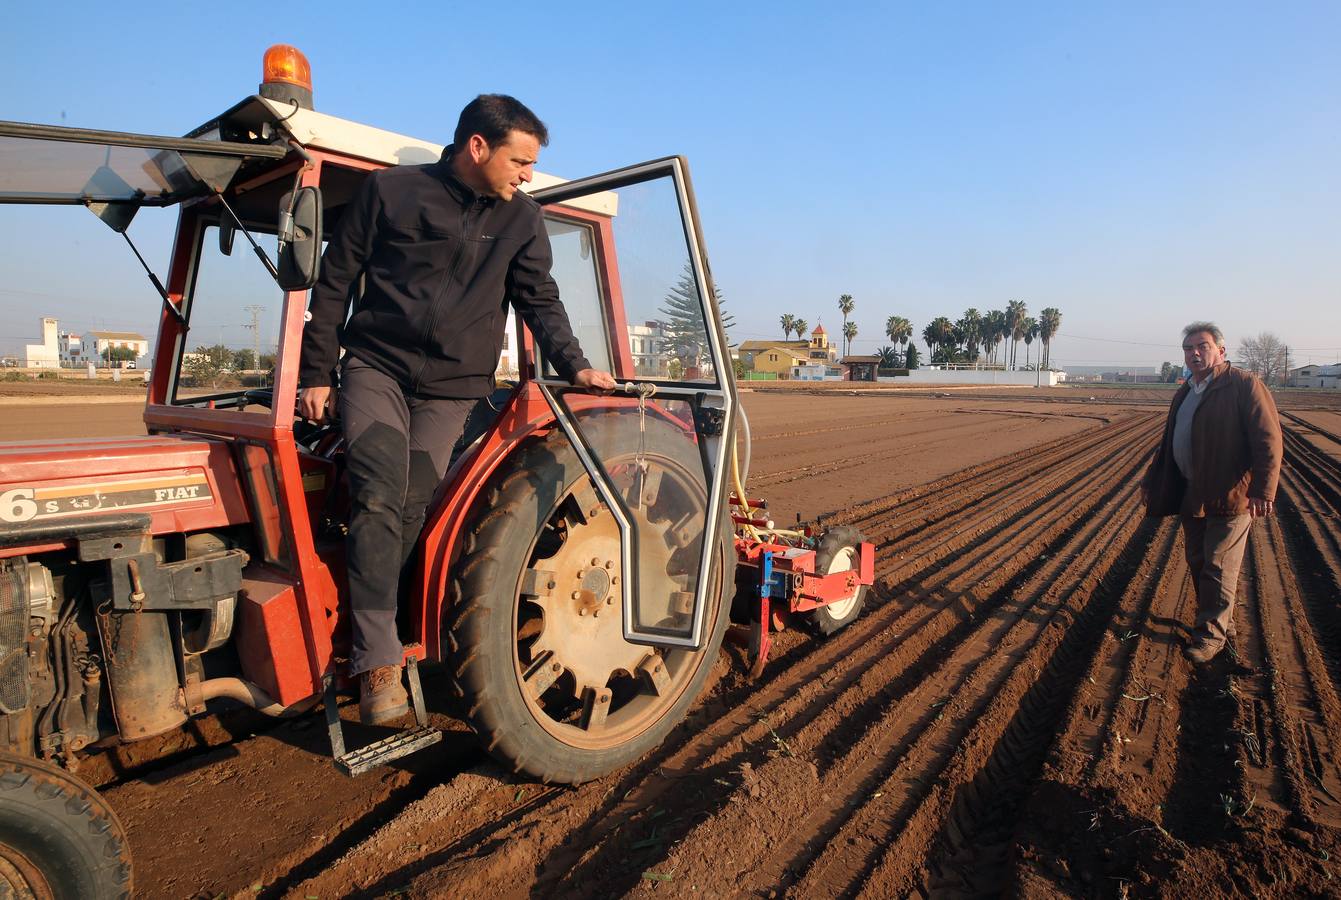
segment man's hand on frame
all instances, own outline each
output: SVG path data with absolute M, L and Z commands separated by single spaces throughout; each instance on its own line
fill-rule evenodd
M 302 389 L 299 394 L 298 413 L 302 418 L 319 424 L 333 416 L 335 404 L 335 392 L 331 386 L 315 386 Z
M 1273 501 L 1253 498 L 1249 498 L 1248 503 L 1248 511 L 1253 518 L 1265 517 L 1271 515 L 1274 510 L 1274 505 Z
M 574 377 L 573 382 L 575 387 L 582 388 L 590 392 L 608 394 L 616 389 L 617 383 L 610 373 L 590 368 L 578 371 Z

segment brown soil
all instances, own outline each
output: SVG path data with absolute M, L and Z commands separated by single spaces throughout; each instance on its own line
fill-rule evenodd
M 1341 873 L 1341 468 L 1337 399 L 1285 395 L 1286 457 L 1277 516 L 1254 527 L 1240 585 L 1233 651 L 1196 670 L 1178 652 L 1193 611 L 1176 523 L 1142 518 L 1136 482 L 1162 425 L 1168 390 L 888 392 L 855 396 L 837 391 L 746 394 L 756 436 L 751 488 L 769 498 L 778 521 L 799 512 L 858 527 L 877 547 L 877 586 L 861 619 L 827 641 L 795 628 L 779 634 L 765 676 L 751 685 L 740 649 L 724 649 L 704 698 L 662 746 L 636 765 L 575 789 L 517 781 L 494 767 L 448 714 L 442 672 L 429 672 L 425 687 L 448 739 L 397 767 L 344 780 L 323 756 L 324 732 L 317 715 L 254 734 L 254 722 L 213 717 L 170 742 L 171 756 L 157 765 L 129 755 L 86 765 L 129 828 L 144 896 L 611 896 L 651 894 L 729 896 L 1337 896 Z

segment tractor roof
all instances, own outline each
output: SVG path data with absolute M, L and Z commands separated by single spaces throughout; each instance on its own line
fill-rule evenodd
M 220 115 L 188 133 L 187 137 L 234 141 L 272 140 L 275 129 L 282 129 L 304 147 L 349 156 L 387 165 L 411 165 L 435 162 L 440 158 L 444 145 L 399 134 L 349 120 L 252 95 Z M 616 214 L 615 194 L 607 193 L 583 198 L 575 205 L 611 216 Z M 523 187 L 529 192 L 562 184 L 567 180 L 536 171 L 532 183 Z

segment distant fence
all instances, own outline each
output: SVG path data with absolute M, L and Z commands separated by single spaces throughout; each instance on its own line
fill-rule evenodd
M 765 372 L 748 371 L 744 373 L 743 377 L 736 380 L 753 381 L 774 381 L 778 380 L 778 373 Z

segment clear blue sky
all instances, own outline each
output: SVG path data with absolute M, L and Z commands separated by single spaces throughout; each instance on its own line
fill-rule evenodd
M 21 4 L 6 13 L 0 119 L 180 135 L 255 90 L 266 46 L 293 42 L 309 55 L 321 111 L 428 139 L 448 141 L 459 107 L 481 90 L 516 94 L 548 121 L 552 137 L 539 168 L 571 178 L 677 152 L 690 160 L 714 273 L 736 321 L 734 339 L 779 336 L 782 311 L 837 327 L 839 293 L 854 295 L 861 353 L 885 343 L 883 324 L 892 313 L 911 318 L 917 332 L 932 318 L 1024 300 L 1032 314 L 1051 304 L 1065 316 L 1052 353 L 1057 364 L 1153 365 L 1177 358 L 1178 331 L 1189 319 L 1212 318 L 1223 326 L 1232 352 L 1242 337 L 1271 330 L 1296 349 L 1296 361 L 1341 361 L 1341 3 L 871 4 L 684 3 L 649 8 L 628 3 L 360 4 L 271 4 Z M 38 316 L 58 315 L 64 327 L 145 330 L 154 321 L 155 299 L 123 243 L 85 212 L 1 209 L 0 351 L 36 337 Z M 143 214 L 131 231 L 162 272 L 171 216 Z

